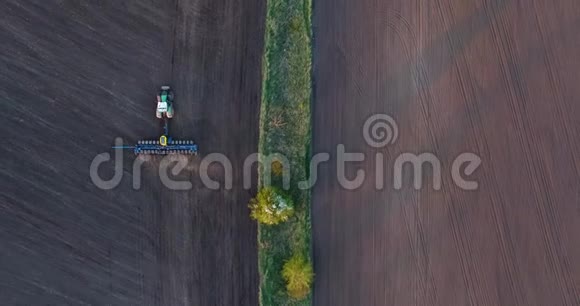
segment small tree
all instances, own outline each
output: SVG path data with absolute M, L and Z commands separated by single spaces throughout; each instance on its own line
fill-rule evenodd
M 251 199 L 249 205 L 251 212 L 251 217 L 261 223 L 269 225 L 275 225 L 288 220 L 294 213 L 293 203 L 291 198 L 278 189 L 273 187 L 263 187 L 258 193 L 255 198 Z
M 307 297 L 310 292 L 314 276 L 313 269 L 311 265 L 302 254 L 294 254 L 283 266 L 282 276 L 286 282 L 286 288 L 289 296 L 297 300 L 301 300 Z

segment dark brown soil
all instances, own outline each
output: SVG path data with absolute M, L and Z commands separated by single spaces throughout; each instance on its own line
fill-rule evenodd
M 354 1 L 338 0 L 315 0 L 315 35 L 314 70 L 315 86 L 314 125 L 314 152 L 336 152 L 336 144 L 345 144 L 347 151 L 367 153 L 366 161 L 346 167 L 351 178 L 358 168 L 366 170 L 367 179 L 362 188 L 352 191 L 342 189 L 336 179 L 336 165 L 323 165 L 313 196 L 313 220 L 316 281 L 314 295 L 315 306 L 365 305 L 580 305 L 580 171 L 580 43 L 580 2 L 572 0 L 543 1 L 447 0 Z M 415 192 L 409 168 L 401 191 L 393 189 L 393 161 L 402 152 L 431 152 L 441 159 L 443 184 L 441 191 L 434 191 L 430 182 Z M 398 122 L 400 135 L 396 144 L 377 150 L 369 147 L 361 136 L 365 119 L 376 113 L 388 113 Z M 464 191 L 454 185 L 450 174 L 452 161 L 462 152 L 473 152 L 482 157 L 483 165 L 470 177 L 480 182 L 478 191 Z M 378 150 L 386 155 L 385 189 L 377 192 L 374 187 L 375 155 Z M 426 171 L 424 182 L 430 181 L 433 173 Z
M 257 149 L 264 6 L 263 0 L 234 1 L 214 0 L 188 1 L 10 1 L 4 1 L 0 13 L 0 91 L 2 144 L 0 150 L 0 302 L 7 305 L 257 305 L 258 287 L 256 226 L 248 217 L 247 202 L 251 193 L 242 189 L 241 173 L 235 173 L 233 190 L 210 191 L 204 188 L 194 172 L 182 175 L 195 185 L 191 191 L 171 191 L 162 185 L 153 162 L 146 165 L 141 190 L 132 190 L 131 170 L 134 157 L 128 151 L 125 155 L 124 178 L 118 187 L 109 191 L 98 190 L 89 177 L 89 165 L 97 154 L 109 151 L 115 137 L 122 137 L 128 142 L 158 137 L 162 129 L 154 114 L 154 97 L 159 86 L 169 82 L 176 91 L 176 115 L 172 122 L 172 133 L 181 138 L 193 138 L 198 142 L 202 155 L 215 152 L 227 154 L 237 172 L 242 166 L 243 158 Z M 112 175 L 111 163 L 102 167 L 102 176 Z M 223 181 L 222 171 L 218 167 L 213 177 Z

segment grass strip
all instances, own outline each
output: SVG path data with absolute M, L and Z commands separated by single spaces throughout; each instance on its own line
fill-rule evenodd
M 295 202 L 295 215 L 288 221 L 280 225 L 272 226 L 259 225 L 259 235 L 260 303 L 264 306 L 299 305 L 311 305 L 311 295 L 303 301 L 295 301 L 287 295 L 281 271 L 284 263 L 295 253 L 300 252 L 311 261 L 310 191 L 298 189 L 298 181 L 307 180 L 311 138 L 311 61 L 312 51 L 311 0 L 268 0 L 266 21 L 265 48 L 263 63 L 262 101 L 260 119 L 260 137 L 259 152 L 266 155 L 279 152 L 290 160 L 291 186 L 288 192 Z M 260 178 L 264 176 L 264 168 L 260 167 Z

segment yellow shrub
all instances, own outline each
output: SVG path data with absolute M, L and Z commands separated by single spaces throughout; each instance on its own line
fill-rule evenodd
M 283 165 L 280 161 L 276 160 L 272 163 L 272 173 L 276 176 L 282 176 L 284 170 L 284 166 Z
M 261 223 L 269 225 L 275 225 L 288 220 L 294 213 L 293 203 L 291 198 L 278 189 L 273 187 L 263 187 L 254 198 L 250 200 L 249 207 L 251 210 L 251 217 Z
M 310 292 L 314 276 L 313 269 L 311 265 L 302 254 L 294 254 L 283 266 L 282 276 L 286 282 L 286 288 L 289 296 L 297 300 L 301 300 L 307 297 Z

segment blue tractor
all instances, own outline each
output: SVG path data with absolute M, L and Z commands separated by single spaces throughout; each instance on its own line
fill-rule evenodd
M 162 86 L 157 96 L 157 100 L 156 117 L 163 120 L 164 124 L 164 132 L 157 140 L 139 140 L 135 146 L 115 146 L 114 149 L 132 149 L 136 155 L 170 155 L 174 154 L 197 155 L 198 151 L 197 146 L 193 140 L 181 140 L 172 138 L 169 134 L 169 119 L 173 118 L 174 114 L 174 94 L 170 86 Z

